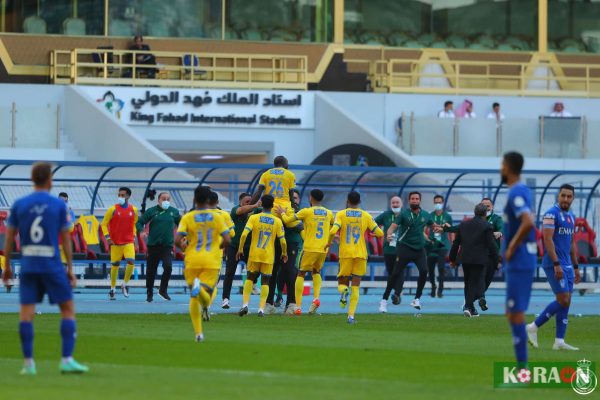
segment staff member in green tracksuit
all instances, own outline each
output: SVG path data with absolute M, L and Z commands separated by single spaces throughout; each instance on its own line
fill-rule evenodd
M 428 271 L 429 280 L 432 286 L 431 297 L 436 297 L 436 288 L 437 290 L 437 297 L 443 297 L 444 279 L 446 256 L 450 248 L 450 242 L 448 237 L 448 233 L 442 232 L 436 232 L 431 228 L 426 243 Z M 435 224 L 441 226 L 448 225 L 452 226 L 452 218 L 444 209 L 444 197 L 440 195 L 436 195 L 433 200 L 434 202 L 434 213 L 431 214 L 432 219 Z M 438 282 L 439 286 L 436 287 L 435 280 L 435 274 L 436 264 L 438 269 Z
M 148 250 L 146 276 L 147 302 L 153 302 L 153 287 L 159 262 L 162 260 L 163 272 L 158 293 L 160 297 L 166 300 L 171 300 L 167 290 L 172 271 L 173 246 L 174 242 L 174 228 L 177 227 L 181 219 L 179 211 L 170 205 L 170 194 L 166 192 L 161 192 L 158 197 L 158 204 L 147 210 L 137 222 L 136 227 L 138 232 L 142 232 L 146 224 L 150 224 L 147 240 Z
M 387 279 L 387 283 L 382 300 L 380 302 L 379 312 L 386 313 L 388 299 L 396 283 L 391 279 L 396 257 L 397 233 L 396 231 L 391 241 L 384 240 L 383 245 L 383 249 L 384 261 L 388 277 Z M 383 232 L 386 232 L 401 212 L 402 208 L 402 199 L 398 196 L 393 196 L 390 200 L 390 209 L 382 213 L 375 218 L 375 222 L 382 227 Z M 400 292 L 393 292 L 392 299 L 393 304 L 399 304 L 400 298 Z
M 491 199 L 486 197 L 482 199 L 482 203 L 487 207 L 487 211 L 486 220 L 492 225 L 493 235 L 500 255 L 502 234 L 504 227 L 504 222 L 501 216 L 494 213 L 494 205 Z M 498 270 L 500 265 L 499 260 L 490 258 L 488 265 L 486 265 L 484 278 L 485 282 L 484 292 L 479 299 L 479 305 L 484 312 L 488 309 L 485 297 L 485 292 L 489 287 L 497 270 Z

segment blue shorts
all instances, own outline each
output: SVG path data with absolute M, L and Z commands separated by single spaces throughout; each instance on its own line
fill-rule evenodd
M 57 273 L 21 273 L 19 277 L 20 279 L 20 303 L 23 305 L 42 303 L 45 294 L 48 294 L 50 304 L 61 304 L 73 299 L 72 289 L 67 277 L 66 273 L 61 271 Z
M 552 289 L 555 294 L 564 293 L 573 293 L 574 277 L 574 271 L 571 265 L 566 267 L 562 267 L 563 271 L 563 279 L 558 281 L 555 277 L 554 270 L 553 268 L 544 268 L 544 271 L 547 277 L 549 283 Z
M 505 268 L 506 290 L 506 310 L 510 313 L 524 312 L 527 310 L 530 300 L 535 270 L 529 269 L 513 269 Z

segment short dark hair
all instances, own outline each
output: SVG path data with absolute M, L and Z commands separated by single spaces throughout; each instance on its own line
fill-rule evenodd
M 219 196 L 218 196 L 217 192 L 211 190 L 209 196 L 208 201 L 210 205 L 214 205 L 218 204 L 219 200 Z
M 352 191 L 348 193 L 347 200 L 349 204 L 353 205 L 357 205 L 361 203 L 360 193 L 356 191 Z
M 324 197 L 324 192 L 319 189 L 313 189 L 312 191 L 311 189 L 310 195 L 313 199 L 319 202 L 321 202 L 322 201 Z
M 135 35 L 133 39 L 134 41 L 139 38 L 142 42 L 143 40 L 143 36 L 141 35 Z
M 52 176 L 52 167 L 50 163 L 46 162 L 37 162 L 32 165 L 31 179 L 35 186 L 42 186 L 46 184 L 50 180 Z
M 513 173 L 518 175 L 521 174 L 522 169 L 524 164 L 524 158 L 522 154 L 518 152 L 508 152 L 504 154 L 503 158 L 508 167 Z
M 160 192 L 157 197 L 157 199 L 161 199 L 160 198 L 163 194 L 167 194 L 167 195 L 170 193 L 166 192 Z
M 559 192 L 563 190 L 569 190 L 573 192 L 574 195 L 575 193 L 575 189 L 573 185 L 567 184 L 562 184 L 559 189 Z
M 422 196 L 420 192 L 416 191 L 411 191 L 408 196 L 408 199 L 411 199 L 409 198 L 416 194 L 417 196 L 418 194 L 420 201 L 422 197 Z
M 58 197 L 66 198 L 68 199 L 69 197 L 67 193 L 65 192 L 60 192 L 58 195 Z
M 286 157 L 280 155 L 280 156 L 275 157 L 273 163 L 275 167 L 283 167 L 287 162 L 287 161 Z
M 453 104 L 453 101 L 448 101 L 450 100 L 444 102 L 444 107 L 446 107 L 451 104 Z
M 270 195 L 266 194 L 268 195 L 263 195 L 261 198 L 261 202 L 263 209 L 268 210 L 272 209 L 273 207 L 274 201 L 274 197 L 271 195 Z
M 485 204 L 480 203 L 475 206 L 474 211 L 475 216 L 483 217 L 486 216 L 487 212 L 487 206 L 483 205 Z
M 126 192 L 128 196 L 132 196 L 131 195 L 132 192 L 130 188 L 126 187 L 120 187 L 118 191 L 120 191 L 118 192 L 124 191 Z
M 239 195 L 238 200 L 240 201 L 245 197 L 250 196 L 252 195 L 246 192 L 243 192 Z
M 482 202 L 486 200 L 490 201 L 493 205 L 493 201 L 492 199 L 488 197 L 483 197 L 485 198 L 482 198 L 481 202 Z
M 501 105 L 497 102 L 494 102 L 492 106 L 493 108 L 498 107 Z
M 433 199 L 435 201 L 437 199 L 442 199 L 440 200 L 444 201 L 444 197 L 442 195 L 436 194 Z
M 198 205 L 203 205 L 207 203 L 208 202 L 211 191 L 210 187 L 199 185 L 194 191 L 194 203 Z

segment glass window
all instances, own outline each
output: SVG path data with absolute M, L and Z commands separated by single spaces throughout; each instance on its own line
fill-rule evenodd
M 600 5 L 599 1 L 568 0 L 549 0 L 548 9 L 548 46 L 550 50 L 572 53 L 579 53 L 583 52 L 600 53 Z
M 345 43 L 375 44 L 416 48 L 426 47 L 441 48 L 462 48 L 478 50 L 521 50 L 528 51 L 537 49 L 537 0 L 507 0 L 501 1 L 451 0 L 346 0 L 345 21 Z
M 10 32 L 19 32 L 36 34 L 99 35 L 103 34 L 104 20 L 104 2 L 97 0 L 15 0 L 6 2 L 5 19 L 5 31 Z
M 226 37 L 231 39 L 306 42 L 329 42 L 333 40 L 333 0 L 228 0 L 226 8 Z

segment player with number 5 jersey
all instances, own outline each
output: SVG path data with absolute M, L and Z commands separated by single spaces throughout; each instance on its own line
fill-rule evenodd
M 349 292 L 350 278 L 352 282 L 348 317 L 348 323 L 354 323 L 354 317 L 359 298 L 359 288 L 362 277 L 366 274 L 366 268 L 368 255 L 364 235 L 368 231 L 377 237 L 384 237 L 383 232 L 370 214 L 359 208 L 360 202 L 360 193 L 353 191 L 348 194 L 347 201 L 347 208 L 338 212 L 330 232 L 329 244 L 338 231 L 340 231 L 340 245 L 339 249 L 340 267 L 338 278 L 338 290 L 341 294 L 340 307 L 345 308 Z

